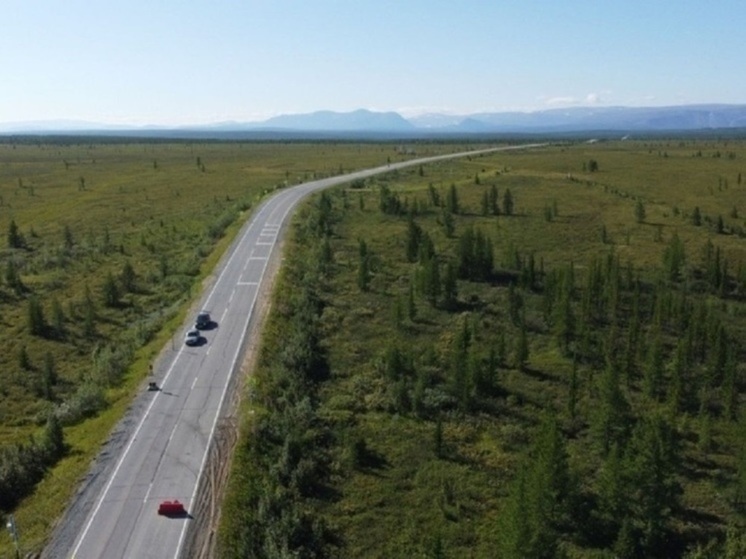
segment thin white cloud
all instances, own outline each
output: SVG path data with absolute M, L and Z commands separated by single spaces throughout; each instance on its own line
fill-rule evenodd
M 570 96 L 558 96 L 556 97 L 550 97 L 543 100 L 544 104 L 549 106 L 568 105 L 574 105 L 579 103 L 578 99 L 574 97 Z

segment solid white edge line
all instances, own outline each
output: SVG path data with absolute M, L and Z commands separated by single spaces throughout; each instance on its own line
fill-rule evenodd
M 243 345 L 243 339 L 236 349 L 231 367 L 231 371 L 226 382 L 215 417 L 199 471 L 196 480 L 195 487 L 189 500 L 187 510 L 193 503 L 200 485 L 202 475 L 213 439 L 214 433 L 223 405 L 224 399 L 233 376 L 238 355 Z M 365 170 L 342 177 L 335 177 L 331 183 L 315 188 L 306 188 L 307 191 L 290 206 L 285 209 L 280 224 L 284 222 L 289 212 L 306 196 L 316 191 L 354 180 L 356 175 L 369 176 Z M 517 149 L 517 145 L 512 147 L 494 148 L 427 158 L 428 162 L 498 151 Z M 184 540 L 188 523 L 184 522 L 178 544 L 173 559 L 178 559 Z M 255 305 L 259 290 L 256 290 L 243 330 L 245 336 Z M 412 166 L 425 162 L 425 160 L 414 160 L 397 164 L 397 168 Z M 259 282 L 263 280 L 267 267 L 267 262 L 265 262 Z M 384 172 L 395 166 L 377 167 Z M 523 147 L 538 147 L 547 144 L 531 144 Z M 270 256 L 276 246 L 273 242 Z M 306 186 L 313 183 L 306 183 L 302 186 Z M 269 257 L 265 258 L 268 262 Z
M 298 203 L 309 194 L 361 178 L 411 166 L 473 155 L 546 146 L 546 142 L 516 146 L 508 146 L 470 151 L 423 158 L 385 165 L 370 169 L 302 184 L 297 187 L 305 192 L 292 205 L 286 208 L 277 227 L 281 227 L 289 212 Z M 160 390 L 151 401 L 144 415 L 127 445 L 106 485 L 104 490 L 97 500 L 97 504 L 75 546 L 71 557 L 75 557 L 100 509 L 107 494 L 133 443 L 161 392 Z M 223 279 L 233 259 L 237 257 L 240 245 L 245 241 L 251 228 L 251 223 L 269 208 L 270 198 L 260 206 L 259 212 L 249 219 L 248 225 L 243 235 L 233 248 L 233 253 L 224 266 L 218 278 L 205 301 L 207 308 L 217 288 Z M 193 501 L 200 484 L 201 477 L 228 386 L 232 377 L 237 358 L 244 340 L 237 348 L 230 374 L 223 391 L 203 457 L 196 483 L 189 504 Z M 183 352 L 183 345 L 168 370 L 161 384 L 166 382 Z M 188 523 L 184 522 L 174 558 L 178 558 Z M 252 314 L 258 293 L 257 289 L 244 328 L 244 335 Z M 265 261 L 260 279 L 261 283 L 267 268 L 268 257 L 252 257 L 249 259 L 260 259 Z M 270 255 L 276 245 L 272 241 L 270 251 Z M 278 197 L 291 190 L 279 192 Z
M 203 473 L 212 444 L 215 430 L 223 407 L 225 397 L 233 376 L 236 372 L 235 368 L 242 350 L 245 337 L 255 306 L 259 291 L 260 290 L 256 290 L 243 328 L 244 337 L 238 345 L 232 359 L 230 372 L 226 380 L 215 415 L 206 447 L 201 461 L 200 468 L 196 477 L 196 481 L 194 489 L 188 501 L 186 511 L 190 510 L 200 486 Z M 186 521 L 183 525 L 178 544 L 174 555 L 174 559 L 178 559 L 180 554 L 187 528 L 189 524 Z M 267 269 L 267 265 L 269 258 L 266 258 L 260 275 L 259 284 L 263 281 Z M 293 206 L 290 206 L 285 213 L 286 215 Z M 274 244 L 270 253 L 274 250 Z
M 156 393 L 124 450 L 102 493 L 99 497 L 96 505 L 93 511 L 90 515 L 83 531 L 77 539 L 71 556 L 75 558 L 89 531 L 116 477 L 134 442 L 158 397 L 162 394 L 162 390 Z M 224 275 L 230 266 L 230 262 L 237 256 L 239 247 L 246 239 L 251 228 L 249 224 L 243 236 L 235 246 L 234 252 L 226 263 L 218 279 L 211 290 L 206 301 L 206 305 L 208 304 Z M 167 372 L 161 384 L 162 388 L 165 385 L 179 359 L 184 351 L 184 347 L 182 345 Z M 267 210 L 268 204 L 264 203 L 257 215 L 258 216 Z

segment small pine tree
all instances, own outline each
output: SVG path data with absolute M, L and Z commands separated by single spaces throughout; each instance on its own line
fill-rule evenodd
M 119 277 L 119 281 L 124 292 L 127 293 L 133 293 L 136 289 L 136 274 L 134 269 L 131 263 L 128 260 L 123 266 Z
M 58 299 L 54 298 L 52 301 L 51 310 L 51 326 L 56 337 L 61 338 L 65 337 L 65 317 L 63 309 Z
M 13 290 L 16 295 L 20 295 L 26 291 L 26 288 L 22 281 L 15 264 L 13 260 L 9 259 L 6 266 L 5 275 L 5 283 Z
M 446 210 L 451 214 L 456 214 L 460 213 L 459 200 L 457 190 L 455 184 L 451 184 L 446 201 Z
M 507 188 L 503 196 L 503 212 L 509 216 L 513 215 L 514 207 L 514 202 L 513 197 L 510 191 L 511 190 Z
M 693 225 L 696 226 L 701 226 L 702 220 L 701 212 L 698 206 L 696 206 L 693 211 L 691 219 Z
M 84 336 L 89 339 L 95 337 L 96 333 L 96 327 L 95 323 L 96 317 L 96 310 L 94 301 L 89 288 L 86 284 L 83 305 L 84 309 L 83 324 L 83 328 Z
M 53 463 L 63 456 L 65 449 L 64 432 L 61 424 L 56 415 L 52 413 L 48 418 L 44 432 L 42 445 L 50 463 Z
M 635 207 L 635 219 L 637 223 L 644 223 L 646 216 L 646 211 L 645 206 L 641 199 L 638 198 Z
M 63 246 L 65 250 L 69 252 L 73 248 L 74 244 L 74 240 L 71 229 L 68 225 L 65 225 L 63 229 Z
M 525 318 L 521 321 L 519 333 L 517 337 L 515 352 L 515 366 L 522 370 L 526 367 L 529 356 L 529 349 L 527 331 Z
M 111 308 L 118 306 L 120 297 L 119 289 L 113 275 L 109 273 L 102 288 L 102 297 L 104 305 Z
M 489 194 L 489 207 L 491 214 L 496 216 L 500 213 L 498 192 L 497 187 L 493 184 L 490 189 Z
M 357 283 L 361 291 L 368 291 L 371 278 L 370 261 L 370 254 L 367 245 L 362 238 L 359 242 L 359 257 Z
M 30 359 L 26 346 L 22 345 L 19 350 L 18 357 L 18 363 L 20 368 L 27 371 L 31 370 L 33 368 Z
M 11 219 L 8 229 L 7 240 L 9 248 L 23 248 L 25 245 L 25 241 L 22 235 L 19 230 L 15 220 Z
M 453 217 L 453 214 L 446 209 L 444 209 L 441 216 L 441 222 L 443 226 L 445 233 L 448 238 L 452 238 L 455 233 L 455 221 Z
M 445 267 L 445 272 L 443 280 L 443 306 L 447 309 L 454 309 L 457 304 L 458 294 L 457 275 L 455 266 L 450 262 L 448 262 Z
M 435 426 L 433 442 L 434 446 L 434 453 L 437 458 L 442 458 L 444 454 L 443 426 L 441 417 L 438 415 Z
M 39 336 L 44 336 L 46 332 L 47 327 L 42 306 L 37 297 L 30 297 L 28 304 L 28 323 L 29 331 L 32 335 Z

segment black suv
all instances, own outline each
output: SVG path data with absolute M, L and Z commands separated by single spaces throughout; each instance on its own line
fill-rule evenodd
M 211 318 L 209 312 L 205 311 L 201 311 L 198 315 L 196 319 L 195 326 L 198 329 L 208 329 L 211 325 Z

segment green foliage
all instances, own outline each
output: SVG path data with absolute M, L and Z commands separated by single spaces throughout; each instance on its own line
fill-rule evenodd
M 694 252 L 713 231 L 714 219 L 700 230 L 670 208 L 703 205 L 709 215 L 723 214 L 739 201 L 727 190 L 709 198 L 696 191 L 716 165 L 728 161 L 690 158 L 691 144 L 665 146 L 668 158 L 651 158 L 643 144 L 610 142 L 483 158 L 478 162 L 440 163 L 427 176 L 457 177 L 459 214 L 443 213 L 436 188 L 419 178 L 416 170 L 387 177 L 386 184 L 404 209 L 395 215 L 351 209 L 341 217 L 328 241 L 336 260 L 319 291 L 327 306 L 320 319 L 320 345 L 329 350 L 329 373 L 318 396 L 318 421 L 305 430 L 328 456 L 329 469 L 317 473 L 329 490 L 299 497 L 297 505 L 333 528 L 340 546 L 335 556 L 417 557 L 432 553 L 453 556 L 677 557 L 711 540 L 725 544 L 725 527 L 739 509 L 735 499 L 737 431 L 727 401 L 739 412 L 743 399 L 743 300 L 738 290 L 745 257 L 734 235 L 719 236 L 708 255 Z M 459 276 L 451 284 L 449 269 L 457 271 L 470 231 L 482 233 L 502 259 L 486 283 Z M 492 216 L 483 189 L 470 187 L 476 171 L 484 185 L 491 173 L 521 200 L 521 219 Z M 603 185 L 577 180 L 566 174 L 569 153 L 606 161 Z M 356 265 L 361 237 L 375 256 L 375 289 L 356 295 Z M 568 417 L 566 438 L 558 428 L 560 445 L 544 444 L 546 455 L 537 450 L 545 415 Z M 657 242 L 648 227 L 636 227 L 629 198 L 644 200 L 663 242 Z M 705 400 L 711 445 L 698 447 L 701 421 L 696 414 Z M 541 210 L 561 192 L 563 219 L 544 220 Z M 257 508 L 235 507 L 226 514 L 244 526 Z M 297 446 L 276 435 L 272 440 L 288 458 L 298 456 Z M 354 467 L 354 441 L 365 441 L 365 465 Z M 442 459 L 437 457 L 437 417 L 448 440 Z M 277 368 L 262 382 L 293 386 Z M 548 463 L 567 473 L 564 496 L 548 480 L 563 479 Z M 447 236 L 445 214 L 458 222 L 459 237 Z M 417 307 L 414 320 L 406 309 L 418 295 L 432 304 Z M 522 339 L 530 350 L 530 360 L 515 359 Z M 241 530 L 243 541 L 258 541 L 264 532 Z M 614 245 L 601 243 L 597 233 L 603 223 Z M 367 205 L 376 204 L 378 191 L 360 192 Z M 425 207 L 410 203 L 420 191 L 429 202 Z M 243 477 L 263 479 L 244 462 Z M 293 460 L 284 460 L 278 472 L 293 472 Z M 455 304 L 447 304 L 452 284 L 458 290 Z M 268 409 L 288 399 L 277 397 L 266 400 Z M 308 254 L 316 254 L 323 241 L 317 240 Z M 262 426 L 289 422 L 274 417 Z M 256 426 L 263 412 L 256 410 L 251 424 Z M 244 495 L 259 494 L 258 483 Z
M 44 336 L 47 330 L 47 326 L 42 305 L 36 296 L 29 297 L 28 306 L 28 328 L 30 333 L 35 336 Z
M 42 433 L 25 444 L 21 444 L 0 448 L 0 510 L 5 511 L 13 510 L 18 501 L 26 495 L 43 476 L 47 469 L 53 465 L 64 455 L 66 448 L 62 426 L 56 416 L 51 414 Z
M 691 219 L 692 225 L 697 226 L 701 226 L 702 222 L 702 218 L 701 213 L 699 206 L 695 206 L 695 207 L 692 213 Z
M 644 204 L 642 200 L 638 198 L 635 205 L 635 221 L 638 223 L 644 223 L 646 216 L 646 209 Z
M 686 261 L 685 247 L 678 235 L 675 232 L 663 254 L 663 268 L 669 281 L 680 281 Z
M 506 189 L 503 195 L 503 202 L 502 209 L 505 215 L 509 216 L 513 215 L 514 209 L 514 203 L 513 196 L 510 189 Z
M 494 263 L 493 248 L 491 240 L 479 230 L 469 228 L 461 235 L 457 249 L 458 269 L 458 277 L 464 279 L 469 279 L 473 281 L 485 281 L 489 279 L 493 272 Z
M 263 347 L 253 400 L 266 412 L 257 418 L 252 434 L 252 450 L 239 453 L 234 466 L 235 472 L 252 471 L 249 477 L 238 476 L 240 485 L 226 504 L 227 510 L 236 511 L 230 518 L 233 534 L 223 536 L 220 543 L 223 556 L 258 557 L 275 557 L 288 556 L 309 557 L 326 556 L 332 544 L 331 534 L 323 521 L 313 515 L 303 501 L 322 484 L 325 458 L 319 444 L 326 438 L 317 418 L 317 389 L 326 377 L 326 358 L 319 344 L 318 318 L 324 308 L 315 293 L 318 277 L 309 276 L 309 262 L 300 258 L 291 273 L 295 280 L 305 276 L 304 287 L 286 297 L 284 313 L 273 318 L 275 328 L 284 334 L 268 341 Z M 370 460 L 371 452 L 364 438 L 352 438 L 348 446 L 348 462 L 355 468 L 364 468 Z M 401 358 L 395 347 L 390 357 L 390 376 L 400 375 Z M 306 242 L 312 241 L 313 233 L 307 229 Z M 287 284 L 280 289 L 286 293 L 292 289 Z
M 379 209 L 385 214 L 397 215 L 403 212 L 404 207 L 397 193 L 391 191 L 388 185 L 381 185 L 379 192 Z
M 457 189 L 455 184 L 451 184 L 449 188 L 448 194 L 446 198 L 445 209 L 450 214 L 459 214 L 461 210 L 459 200 Z
M 7 262 L 5 272 L 5 281 L 6 283 L 16 295 L 21 295 L 26 291 L 26 287 L 22 281 L 13 259 L 9 259 Z
M 627 471 L 629 504 L 629 514 L 642 537 L 642 545 L 646 552 L 653 555 L 663 552 L 671 514 L 677 509 L 681 488 L 674 476 L 679 460 L 676 433 L 661 416 L 655 415 L 641 421 L 633 432 L 629 447 L 625 454 L 625 466 Z
M 54 517 L 58 514 L 110 430 L 113 417 L 135 390 L 145 370 L 140 359 L 159 349 L 142 345 L 168 333 L 160 330 L 178 313 L 190 306 L 204 279 L 255 202 L 273 190 L 288 169 L 292 177 L 312 174 L 318 178 L 335 174 L 341 159 L 351 171 L 380 163 L 380 146 L 327 145 L 322 151 L 317 144 L 143 142 L 37 139 L 0 140 L 0 201 L 5 211 L 1 217 L 3 231 L 9 231 L 12 219 L 25 240 L 22 249 L 3 246 L 0 292 L 3 319 L 2 333 L 9 346 L 0 359 L 0 449 L 27 442 L 52 408 L 71 434 L 75 450 L 74 459 L 64 461 L 39 490 L 25 493 L 17 514 L 24 519 L 24 548 L 38 554 Z M 127 346 L 128 362 L 112 384 L 96 385 L 92 355 L 95 347 Z M 32 335 L 28 326 L 28 305 L 33 295 L 43 306 L 48 328 L 43 336 Z M 120 290 L 120 304 L 112 308 L 103 304 L 101 288 L 111 272 Z M 45 381 L 45 355 L 52 354 L 58 383 Z M 19 347 L 24 346 L 33 364 L 29 372 L 18 367 Z M 137 274 L 130 291 L 119 272 L 129 263 Z M 203 161 L 210 161 L 209 173 L 202 173 L 193 165 L 198 148 Z M 86 419 L 93 418 L 105 428 L 91 428 Z M 7 541 L 0 541 L 0 557 L 7 552 Z M 85 176 L 85 190 L 79 190 L 78 176 Z M 111 404 L 115 410 L 99 414 Z M 156 159 L 159 171 L 151 170 Z
M 361 291 L 368 291 L 370 285 L 371 275 L 371 256 L 368 250 L 367 245 L 364 240 L 360 239 L 359 242 L 359 248 L 358 252 L 359 256 L 358 269 L 358 286 Z
M 107 307 L 117 307 L 120 301 L 120 295 L 119 288 L 112 274 L 110 273 L 106 275 L 106 279 L 102 288 L 102 298 L 103 304 Z
M 25 244 L 25 240 L 20 232 L 18 227 L 14 219 L 11 219 L 8 227 L 7 238 L 7 243 L 9 248 L 13 248 L 17 249 L 24 248 Z
M 501 556 L 520 558 L 545 558 L 556 557 L 558 542 L 558 529 L 571 511 L 571 504 L 574 492 L 564 440 L 555 421 L 548 414 L 544 419 L 527 463 L 521 469 L 511 487 L 509 503 L 501 516 L 501 521 L 498 527 L 498 538 Z
M 123 265 L 119 278 L 119 282 L 124 293 L 134 293 L 136 290 L 136 274 L 133 266 L 130 261 L 126 261 Z

